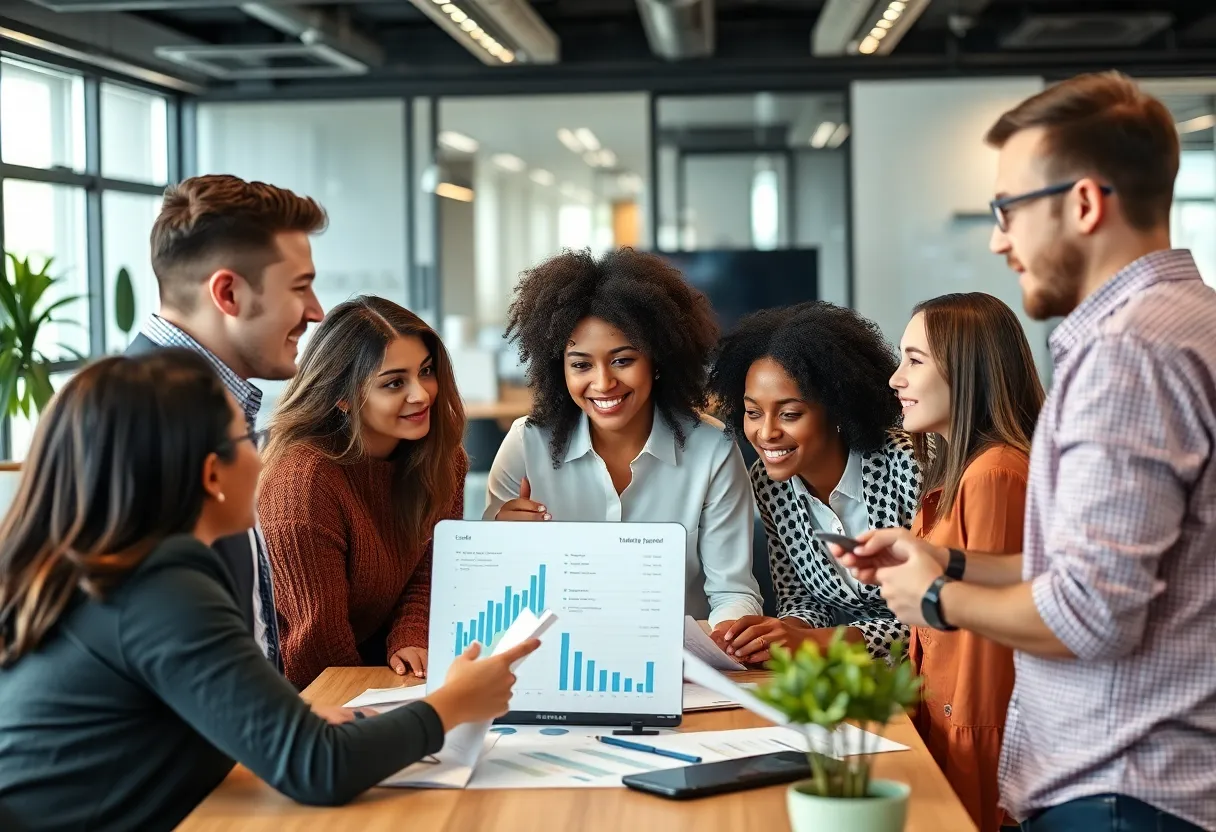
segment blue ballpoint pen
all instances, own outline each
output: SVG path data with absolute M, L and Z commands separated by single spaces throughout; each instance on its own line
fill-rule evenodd
M 650 753 L 690 763 L 702 763 L 702 757 L 684 754 L 651 746 L 618 739 L 614 737 L 596 736 L 597 740 L 603 743 L 637 751 Z

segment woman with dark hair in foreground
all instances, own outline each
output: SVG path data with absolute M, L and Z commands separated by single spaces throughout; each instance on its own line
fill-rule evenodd
M 443 687 L 424 699 L 380 716 L 332 724 L 316 715 L 264 658 L 237 608 L 230 574 L 209 545 L 215 538 L 250 528 L 260 463 L 243 415 L 204 358 L 185 350 L 167 350 L 139 357 L 105 359 L 82 370 L 58 393 L 40 420 L 16 499 L 0 527 L 0 814 L 29 829 L 172 830 L 240 762 L 287 796 L 306 804 L 341 804 L 393 773 L 442 748 L 445 732 L 462 723 L 504 714 L 514 679 L 508 664 L 538 647 L 538 641 L 483 661 L 456 661 Z

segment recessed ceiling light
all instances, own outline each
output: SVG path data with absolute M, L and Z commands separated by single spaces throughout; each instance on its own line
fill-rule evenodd
M 870 35 L 871 36 L 879 40 L 880 40 L 888 35 L 888 31 L 884 29 L 877 27 L 871 30 Z
M 1216 126 L 1216 115 L 1209 114 L 1194 118 L 1181 122 L 1176 125 L 1178 132 L 1183 134 L 1197 132 L 1211 128 Z
M 458 10 L 456 6 L 450 3 L 447 3 L 441 7 L 442 11 L 450 15 L 454 12 Z
M 902 12 L 906 7 L 906 3 L 901 0 L 893 0 L 889 4 L 889 9 L 898 12 Z
M 567 128 L 562 128 L 557 131 L 557 137 L 566 148 L 575 153 L 581 154 L 586 150 L 573 131 Z
M 518 172 L 523 171 L 526 167 L 526 163 L 520 158 L 512 154 L 506 153 L 500 153 L 492 156 L 493 163 L 502 169 L 513 172 Z
M 877 28 L 886 29 L 890 29 L 893 25 L 890 20 L 883 19 L 879 19 L 876 23 Z
M 900 16 L 900 12 L 892 9 L 888 9 L 883 13 L 883 17 L 887 20 L 893 22 L 897 20 Z
M 530 179 L 538 185 L 547 186 L 553 185 L 555 181 L 554 175 L 549 171 L 542 169 L 534 169 L 529 174 Z
M 877 49 L 879 45 L 879 41 L 871 36 L 867 36 L 858 46 L 858 51 L 863 54 L 873 54 Z
M 466 18 L 460 25 L 463 30 L 467 32 L 471 32 L 479 27 L 478 26 L 477 22 L 471 18 Z
M 514 61 L 515 57 L 514 53 L 509 50 L 503 50 L 498 57 L 505 63 L 510 63 Z
M 440 182 L 435 187 L 435 195 L 463 202 L 471 202 L 474 198 L 474 191 L 470 188 L 458 185 L 448 182 Z
M 473 138 L 455 131 L 441 131 L 438 136 L 437 139 L 440 144 L 450 149 L 463 153 L 475 153 L 479 148 L 479 142 Z
M 829 139 L 838 126 L 833 122 L 829 121 L 823 121 L 814 132 L 810 141 L 811 146 L 817 149 L 825 147 Z
M 450 16 L 453 22 L 458 24 L 468 20 L 468 15 L 464 12 L 458 9 L 457 9 L 450 13 Z
M 575 129 L 575 134 L 585 149 L 592 151 L 599 150 L 601 146 L 599 140 L 589 128 L 583 127 Z
M 848 137 L 850 133 L 850 129 L 847 124 L 841 123 L 835 130 L 827 142 L 828 147 L 834 149 L 839 147 Z

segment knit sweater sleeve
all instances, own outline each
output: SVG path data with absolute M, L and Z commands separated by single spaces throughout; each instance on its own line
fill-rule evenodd
M 337 465 L 310 448 L 291 449 L 264 477 L 259 498 L 259 518 L 273 569 L 285 674 L 299 688 L 305 687 L 329 666 L 357 666 L 362 663 L 349 619 L 347 565 L 349 535 L 339 496 L 350 488 Z
M 387 642 L 387 654 L 391 657 L 396 651 L 406 647 L 428 648 L 430 593 L 433 553 L 433 538 L 427 542 L 418 564 L 406 585 L 394 609 L 393 622 Z M 468 467 L 468 460 L 462 449 L 456 463 L 458 469 L 457 488 L 453 499 L 443 519 L 463 520 L 464 510 L 464 490 Z

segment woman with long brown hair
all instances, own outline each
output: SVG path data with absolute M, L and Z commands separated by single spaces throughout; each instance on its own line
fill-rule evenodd
M 997 298 L 981 293 L 944 295 L 917 305 L 901 342 L 902 363 L 890 381 L 902 405 L 904 423 L 926 468 L 925 493 L 911 532 L 945 548 L 1014 555 L 1021 552 L 1030 445 L 1044 395 L 1024 331 L 1012 310 Z M 993 832 L 1009 821 L 999 803 L 997 772 L 1004 722 L 1014 678 L 1012 650 L 967 631 L 944 631 L 913 627 L 909 654 L 925 678 L 925 698 L 914 720 L 929 749 L 982 832 Z M 948 575 L 962 564 L 953 560 Z M 934 455 L 927 454 L 930 441 L 934 443 Z
M 265 659 L 238 606 L 233 575 L 211 546 L 215 539 L 252 527 L 260 462 L 243 414 L 205 358 L 182 348 L 102 360 L 82 370 L 58 393 L 41 417 L 14 502 L 0 525 L 0 817 L 10 829 L 168 830 L 175 828 L 239 761 L 282 793 L 303 803 L 337 805 L 442 747 L 445 733 L 460 723 L 490 719 L 505 712 L 514 680 L 509 664 L 539 646 L 537 641 L 478 662 L 459 657 L 440 690 L 390 713 L 357 720 L 353 712 L 318 717 Z
M 465 418 L 448 355 L 436 332 L 416 315 L 384 298 L 363 296 L 334 307 L 311 338 L 271 420 L 259 506 L 259 517 L 273 567 L 285 673 L 295 685 L 306 686 L 328 666 L 389 665 L 400 674 L 426 675 L 432 534 L 438 520 L 462 518 L 467 458 L 462 448 Z

